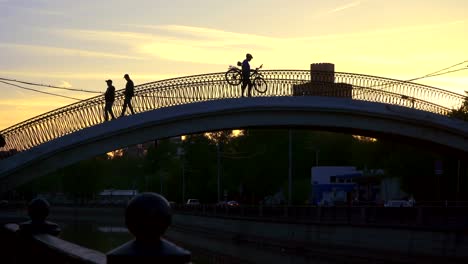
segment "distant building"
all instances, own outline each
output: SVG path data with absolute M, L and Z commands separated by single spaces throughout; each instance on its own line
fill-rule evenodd
M 310 202 L 314 204 L 331 205 L 338 203 L 347 203 L 352 201 L 361 202 L 381 203 L 387 200 L 398 199 L 407 195 L 400 189 L 400 183 L 398 178 L 387 178 L 383 177 L 384 171 L 380 169 L 376 170 L 370 170 L 360 171 L 351 166 L 319 166 L 311 168 L 311 195 Z
M 346 202 L 352 198 L 354 192 L 357 192 L 357 186 L 354 179 L 363 175 L 361 171 L 357 171 L 355 167 L 333 166 L 320 166 L 318 167 L 312 167 L 311 172 L 312 194 L 312 204 L 320 204 L 331 205 L 337 202 Z
M 293 96 L 324 96 L 339 97 L 352 98 L 352 91 L 353 87 L 351 84 L 343 83 L 335 83 L 335 75 L 334 64 L 330 63 L 315 63 L 311 65 L 310 75 L 311 74 L 310 82 L 305 83 L 301 84 L 293 85 Z

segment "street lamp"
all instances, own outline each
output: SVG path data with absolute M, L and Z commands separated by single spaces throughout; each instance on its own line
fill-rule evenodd
M 289 153 L 289 157 L 288 176 L 288 205 L 291 205 L 292 199 L 292 130 L 290 129 L 288 130 L 289 142 L 288 147 Z
M 315 155 L 316 153 L 315 157 L 315 161 L 317 168 L 318 166 L 319 158 L 319 154 L 320 150 L 319 149 L 315 149 Z
M 217 158 L 217 199 L 219 203 L 221 200 L 221 189 L 220 191 L 221 186 L 220 177 L 221 173 L 221 169 L 220 162 L 221 164 L 220 153 L 220 143 L 218 142 L 216 142 Z
M 182 167 L 182 203 L 186 202 L 185 201 L 185 193 L 186 189 L 185 182 L 185 149 L 182 147 L 178 147 L 177 150 L 177 154 L 180 159 L 181 159 Z

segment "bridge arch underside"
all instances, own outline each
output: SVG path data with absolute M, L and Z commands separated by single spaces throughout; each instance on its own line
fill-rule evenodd
M 399 140 L 405 140 L 422 143 L 430 147 L 445 149 L 465 155 L 468 153 L 468 127 L 466 122 L 427 112 L 399 106 L 341 98 L 323 97 L 263 97 L 259 98 L 227 99 L 188 104 L 154 110 L 103 123 L 59 138 L 13 156 L 0 162 L 0 186 L 2 191 L 11 190 L 24 183 L 58 169 L 88 158 L 117 149 L 157 139 L 216 130 L 246 128 L 278 127 L 308 128 L 378 137 L 383 136 L 395 137 Z

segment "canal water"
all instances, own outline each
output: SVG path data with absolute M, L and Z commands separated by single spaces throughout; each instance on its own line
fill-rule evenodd
M 215 235 L 203 233 L 197 231 L 180 229 L 176 226 L 171 226 L 165 235 L 166 239 L 192 252 L 192 262 L 196 264 L 221 263 L 225 264 L 236 263 L 261 263 L 270 264 L 274 263 L 321 264 L 340 263 L 330 256 L 320 256 L 314 255 L 309 252 L 294 252 L 281 248 L 270 248 L 264 245 L 249 243 L 225 238 L 221 239 Z M 50 221 L 58 223 L 62 230 L 60 238 L 88 248 L 92 249 L 105 253 L 133 239 L 133 237 L 128 231 L 125 226 L 123 218 L 124 213 L 122 209 L 117 208 L 113 209 L 106 208 L 100 209 L 88 209 L 62 208 L 58 210 L 52 209 L 49 218 Z
M 349 259 L 343 263 L 343 258 L 338 258 L 333 256 L 314 253 L 309 251 L 293 251 L 281 248 L 245 242 L 226 237 L 222 238 L 212 233 L 204 233 L 200 231 L 186 230 L 176 226 L 171 226 L 165 234 L 166 239 L 192 252 L 192 263 L 197 264 L 263 263 L 268 264 L 278 263 L 287 264 L 307 264 L 358 263 Z M 56 208 L 52 207 L 48 220 L 58 224 L 61 229 L 60 238 L 79 245 L 105 253 L 133 239 L 124 224 L 124 208 Z M 12 219 L 8 222 L 21 222 L 28 219 L 26 209 L 7 212 L 0 212 L 0 219 Z
M 300 263 L 326 264 L 335 263 L 330 260 L 324 260 L 323 257 L 313 257 L 295 252 L 288 252 L 283 249 L 262 247 L 261 245 L 243 244 L 242 242 L 219 240 L 214 237 L 188 232 L 174 228 L 170 228 L 166 234 L 165 238 L 174 243 L 192 252 L 192 263 L 197 264 L 220 263 L 226 264 L 233 263 Z M 134 238 L 124 226 L 106 225 L 102 223 L 97 224 L 88 222 L 72 221 L 74 222 L 59 222 L 62 230 L 59 238 L 105 253 L 125 243 Z

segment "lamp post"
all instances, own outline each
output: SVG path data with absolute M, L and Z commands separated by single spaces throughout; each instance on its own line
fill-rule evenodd
M 185 194 L 186 190 L 185 179 L 185 159 L 183 155 L 182 166 L 182 201 L 184 204 L 185 200 Z
M 457 201 L 458 203 L 458 201 L 460 197 L 459 198 L 460 190 L 460 159 L 458 159 L 457 168 L 457 189 L 456 193 Z
M 292 130 L 290 129 L 288 130 L 289 142 L 288 148 L 289 152 L 289 156 L 288 175 L 288 205 L 291 205 L 292 199 Z
M 221 169 L 220 162 L 221 164 L 220 153 L 220 143 L 218 142 L 216 142 L 217 158 L 217 199 L 219 203 L 221 200 L 221 189 L 220 191 L 221 186 L 220 177 L 221 173 Z
M 318 149 L 316 149 L 315 152 L 316 156 L 315 154 L 315 162 L 317 167 L 318 167 L 319 155 L 320 150 Z
M 181 161 L 182 165 L 182 203 L 186 202 L 185 201 L 185 194 L 186 190 L 185 179 L 185 151 L 183 147 L 178 147 L 177 150 L 177 154 Z

